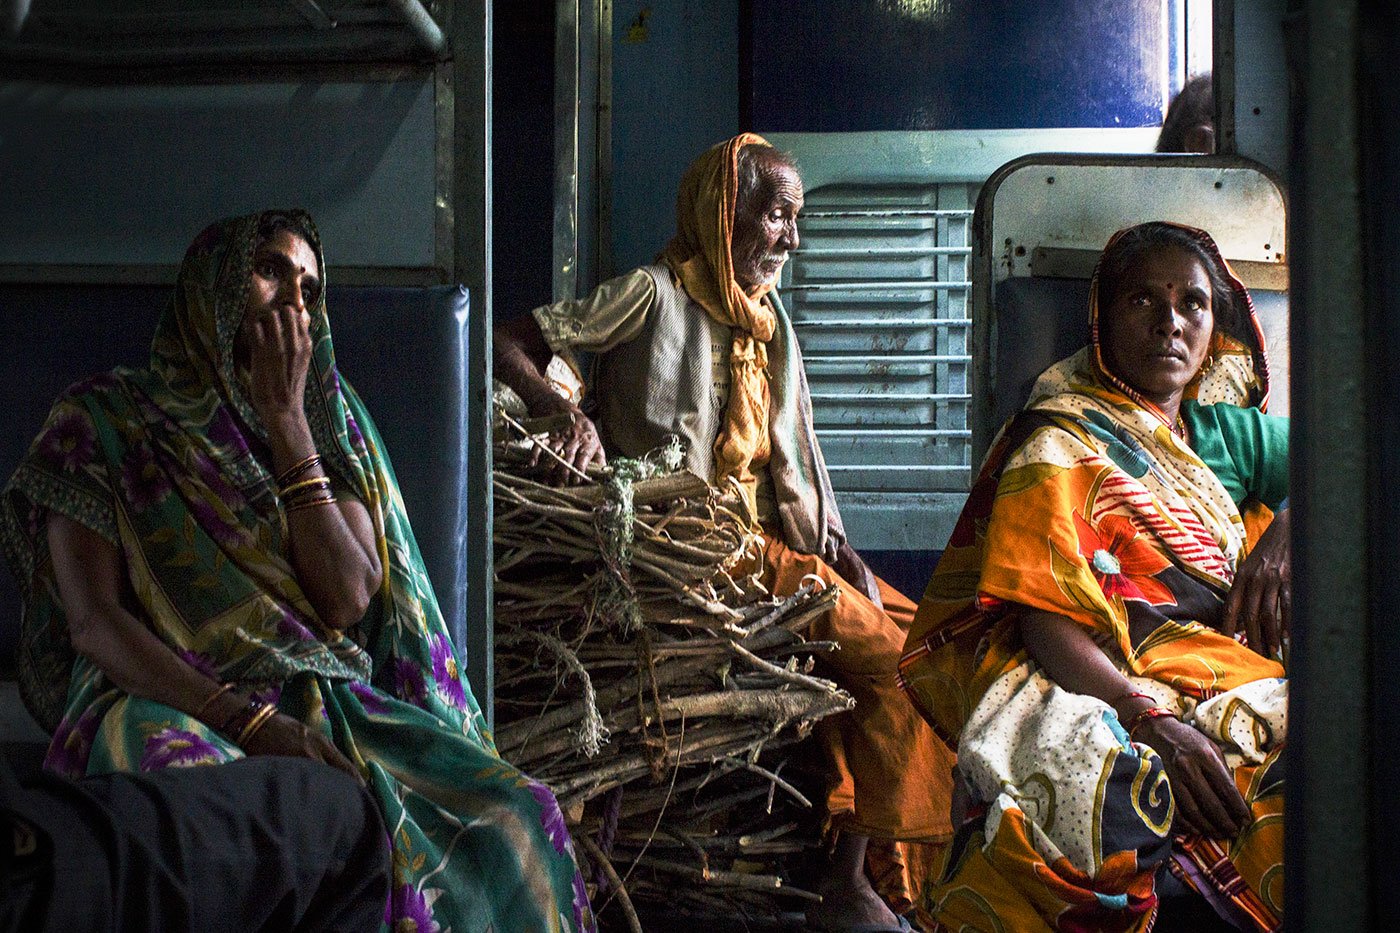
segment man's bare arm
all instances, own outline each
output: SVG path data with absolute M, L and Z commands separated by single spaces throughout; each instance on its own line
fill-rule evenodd
M 515 391 L 525 403 L 533 417 L 567 414 L 571 419 L 570 425 L 551 434 L 548 445 L 565 461 L 582 472 L 592 465 L 600 466 L 605 463 L 603 449 L 595 427 L 577 406 L 556 392 L 545 375 L 552 353 L 533 315 L 524 314 L 494 326 L 493 335 L 495 377 Z M 550 470 L 551 479 L 559 483 L 570 481 L 571 475 L 561 464 L 553 463 Z M 540 459 L 537 451 L 531 465 Z

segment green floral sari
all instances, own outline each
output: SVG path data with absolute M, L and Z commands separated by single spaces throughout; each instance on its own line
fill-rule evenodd
M 89 660 L 73 655 L 47 549 L 44 521 L 52 510 L 91 529 L 122 550 L 139 614 L 165 643 L 208 676 L 257 692 L 332 741 L 360 770 L 381 807 L 393 849 L 394 885 L 384 922 L 396 930 L 515 931 L 591 929 L 592 917 L 562 815 L 551 792 L 499 758 L 457 662 L 379 434 L 360 400 L 336 368 L 324 296 L 312 311 L 313 352 L 304 405 L 316 443 L 338 492 L 362 500 L 374 525 L 385 580 L 362 621 L 342 636 L 320 623 L 289 562 L 285 516 L 271 475 L 250 451 L 249 433 L 267 439 L 233 370 L 232 345 L 243 316 L 260 214 L 218 222 L 203 232 L 185 255 L 172 302 L 158 326 L 148 368 L 113 370 L 72 386 L 56 403 L 41 433 L 0 497 L 0 542 L 26 596 L 19 663 L 25 700 L 54 735 L 46 766 L 68 776 L 220 763 L 242 757 L 240 748 L 181 711 L 119 691 Z M 325 277 L 320 245 L 313 231 L 311 244 Z

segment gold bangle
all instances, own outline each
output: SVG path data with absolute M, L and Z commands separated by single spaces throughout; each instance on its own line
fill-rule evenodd
M 294 496 L 299 492 L 315 488 L 328 489 L 332 483 L 328 477 L 320 476 L 297 482 L 281 490 L 281 497 L 285 500 Z
M 279 488 L 284 486 L 297 476 L 307 471 L 321 462 L 321 456 L 317 453 L 313 453 L 295 464 L 290 468 L 276 477 L 276 483 Z
M 193 718 L 203 721 L 203 717 L 211 705 L 222 695 L 233 689 L 234 683 L 225 683 L 216 688 L 197 709 L 193 715 Z
M 237 737 L 236 742 L 240 747 L 246 744 L 277 711 L 277 707 L 271 703 L 265 703 L 251 719 Z
M 299 501 L 286 507 L 285 511 L 289 514 L 301 510 L 323 505 L 332 504 L 338 501 L 334 495 L 327 495 L 327 496 Z

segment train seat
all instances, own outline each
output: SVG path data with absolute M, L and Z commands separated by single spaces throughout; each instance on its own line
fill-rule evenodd
M 328 294 L 338 365 L 366 402 L 387 445 L 413 526 L 448 626 L 459 646 L 465 644 L 466 489 L 468 470 L 465 442 L 468 293 L 460 285 L 410 288 L 331 286 Z M 8 415 L 0 424 L 0 469 L 7 478 L 40 428 L 54 398 L 76 379 L 120 364 L 141 365 L 147 358 L 156 320 L 169 299 L 169 286 L 129 285 L 2 285 L 0 293 L 0 404 Z M 15 684 L 15 654 L 21 610 L 19 591 L 9 571 L 0 572 L 0 744 L 14 757 L 31 757 L 46 737 L 19 703 Z
M 1288 273 L 1286 254 L 1286 202 L 1280 181 L 1261 165 L 1236 156 L 1067 154 L 1042 152 L 1013 159 L 994 172 L 981 189 L 974 213 L 971 269 L 974 346 L 971 422 L 973 462 L 981 462 L 996 431 L 1022 406 L 1038 374 L 1088 342 L 1088 282 L 1105 243 L 1115 231 L 1144 221 L 1167 220 L 1207 229 L 1253 296 L 1265 335 L 1272 377 L 1270 411 L 1287 415 L 1289 402 Z

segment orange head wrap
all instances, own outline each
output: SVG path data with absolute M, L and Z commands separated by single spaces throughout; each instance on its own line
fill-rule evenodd
M 740 481 L 752 506 L 756 480 L 753 470 L 767 463 L 771 453 L 768 431 L 770 397 L 766 371 L 768 360 L 766 343 L 774 336 L 776 315 L 763 296 L 773 287 L 767 283 L 747 292 L 735 281 L 731 249 L 738 188 L 738 155 L 745 145 L 770 145 L 757 134 L 745 133 L 710 148 L 693 162 L 681 180 L 677 204 L 677 232 L 662 255 L 686 292 L 716 321 L 732 328 L 731 387 L 725 423 L 715 442 L 715 482 L 722 483 L 732 475 Z

